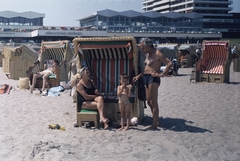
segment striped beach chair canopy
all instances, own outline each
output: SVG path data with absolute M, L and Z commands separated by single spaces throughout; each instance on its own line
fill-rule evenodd
M 73 53 L 71 49 L 70 50 L 69 41 L 67 40 L 61 40 L 63 41 L 58 41 L 42 42 L 41 47 L 40 54 L 38 58 L 38 59 L 40 62 L 41 63 L 37 66 L 34 67 L 36 68 L 32 71 L 34 72 L 39 71 L 39 70 L 44 68 L 44 64 L 45 60 L 57 60 L 59 63 L 64 62 L 64 66 L 63 64 L 60 68 L 60 81 L 66 81 L 68 80 L 68 76 L 69 66 L 67 62 L 70 61 L 73 56 Z
M 183 51 L 188 52 L 189 52 L 190 55 L 195 55 L 196 53 L 197 46 L 194 44 L 181 44 L 178 49 L 178 51 L 185 52 Z
M 68 61 L 72 58 L 73 54 L 71 48 L 70 50 L 69 42 L 66 40 L 62 40 L 64 41 L 56 41 L 46 42 L 42 42 L 41 47 L 40 61 L 41 65 L 44 65 L 44 60 L 52 60 L 54 59 L 60 61 L 58 62 Z
M 240 57 L 240 43 L 238 44 L 237 44 L 235 48 L 236 52 L 236 54 L 238 57 L 239 59 Z
M 80 68 L 86 66 L 91 70 L 93 80 L 100 92 L 109 93 L 116 92 L 116 89 L 119 84 L 119 78 L 120 74 L 126 73 L 131 77 L 132 75 L 136 76 L 132 73 L 138 73 L 138 53 L 136 41 L 134 37 L 96 37 L 92 38 L 76 38 L 73 40 L 75 53 L 79 54 L 79 61 Z
M 202 58 L 202 67 L 204 67 L 204 70 L 200 71 L 203 73 L 212 74 L 223 74 L 224 70 L 224 66 L 226 61 L 231 58 L 231 54 L 229 46 L 229 41 L 203 41 L 202 48 L 203 53 Z
M 156 47 L 163 53 L 163 55 L 171 60 L 176 59 L 177 57 L 178 44 L 160 44 Z
M 25 59 L 29 60 L 28 59 L 33 63 L 37 60 L 38 56 L 37 51 L 36 51 L 32 48 L 26 45 L 22 45 L 20 46 L 15 48 L 15 54 L 21 56 L 21 59 Z
M 179 58 L 178 53 L 178 44 L 160 44 L 156 47 L 162 52 L 163 55 L 172 61 L 173 61 L 173 59 L 179 60 L 177 59 L 179 59 L 178 56 Z M 165 66 L 164 62 L 163 64 L 162 62 L 162 66 Z
M 192 45 L 190 44 L 181 44 L 178 49 L 179 50 L 189 50 L 189 47 Z
M 12 47 L 5 46 L 3 49 L 2 54 L 3 54 L 5 58 L 9 58 L 10 59 L 16 57 L 20 58 L 21 54 L 20 54 L 16 52 L 16 48 Z

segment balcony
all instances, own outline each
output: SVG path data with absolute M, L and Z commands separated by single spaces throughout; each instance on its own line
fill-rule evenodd
M 223 8 L 221 7 L 194 7 L 195 10 L 216 10 L 223 11 L 223 10 L 227 11 L 231 11 L 232 9 L 232 7 Z
M 177 3 L 178 4 L 172 4 L 171 7 L 183 6 L 189 4 L 193 4 L 195 2 L 193 0 L 189 0 L 189 1 Z
M 170 5 L 164 5 L 166 6 L 156 7 L 152 10 L 156 11 L 165 9 L 169 9 L 170 7 Z
M 218 1 L 220 0 L 216 1 L 210 0 L 209 1 L 207 0 L 194 0 L 194 2 L 200 4 L 198 3 L 211 4 L 229 4 L 229 5 L 233 3 L 233 1 L 232 0 L 228 1 Z
M 152 3 L 155 5 L 160 5 L 165 3 L 169 4 L 169 0 L 161 0 L 159 3 L 159 1 Z
M 202 13 L 203 16 L 215 16 L 220 17 L 218 16 L 227 17 L 231 17 L 233 15 L 231 14 L 220 14 L 206 13 Z
M 181 12 L 191 10 L 193 10 L 193 7 L 187 7 L 189 8 L 185 8 L 173 10 L 173 12 Z
M 154 2 L 156 0 L 146 0 L 144 1 L 140 4 L 145 5 L 150 2 Z
M 147 5 L 143 7 L 142 8 L 142 9 L 146 9 L 151 8 L 151 9 L 155 6 L 153 4 L 151 5 Z

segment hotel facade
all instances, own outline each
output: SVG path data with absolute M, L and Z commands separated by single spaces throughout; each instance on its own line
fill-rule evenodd
M 222 32 L 224 37 L 239 37 L 240 27 L 239 29 L 240 23 L 240 14 L 238 13 L 229 13 L 232 11 L 232 7 L 229 6 L 234 2 L 231 0 L 144 0 L 142 3 L 143 7 L 141 8 L 146 12 L 155 11 L 161 13 L 177 12 L 180 13 L 189 13 L 194 12 L 202 14 L 203 18 L 202 19 L 202 28 L 205 29 L 210 29 Z

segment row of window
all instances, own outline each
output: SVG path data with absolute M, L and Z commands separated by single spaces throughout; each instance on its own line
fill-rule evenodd
M 86 20 L 80 22 L 80 25 L 83 27 L 94 25 L 95 26 L 139 26 L 139 27 L 144 26 L 192 26 L 201 27 L 202 25 L 202 20 L 200 19 L 190 19 L 183 17 L 177 18 L 175 19 L 163 17 L 153 18 L 147 18 L 143 16 L 142 16 L 131 18 L 121 16 L 117 16 L 108 18 L 108 17 L 99 16 L 94 19 Z
M 240 24 L 240 22 L 231 23 L 227 22 L 221 22 L 223 23 L 219 22 L 219 23 L 218 23 L 207 22 L 203 23 L 203 28 L 216 28 L 227 29 L 231 28 L 234 29 L 239 28 Z
M 20 17 L 8 18 L 0 17 L 0 24 L 3 25 L 20 25 L 35 26 L 42 26 L 43 24 L 43 18 L 37 18 L 31 19 Z
M 105 21 L 105 22 L 109 21 L 122 22 L 124 21 L 129 22 L 133 21 L 144 22 L 156 22 L 160 23 L 164 22 L 181 21 L 187 22 L 192 21 L 201 21 L 201 19 L 200 18 L 196 19 L 192 19 L 184 17 L 175 18 L 161 17 L 155 18 L 151 18 L 143 16 L 136 17 L 132 18 L 121 16 L 108 17 L 98 16 L 98 21 Z

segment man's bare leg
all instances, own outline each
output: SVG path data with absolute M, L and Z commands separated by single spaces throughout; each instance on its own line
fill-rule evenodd
M 40 73 L 35 74 L 33 76 L 32 85 L 30 87 L 30 92 L 32 95 L 33 91 L 33 90 L 35 86 L 37 78 L 41 77 L 43 75 Z
M 153 119 L 152 128 L 157 129 L 157 126 L 160 125 L 159 120 L 159 115 L 158 100 L 158 89 L 159 85 L 160 84 L 152 82 L 154 83 L 149 84 L 148 87 L 148 101 L 149 105 L 151 108 L 152 113 L 153 115 Z
M 43 75 L 43 82 L 42 89 L 40 90 L 44 91 L 45 89 L 46 82 L 48 77 L 50 77 L 48 76 L 52 74 L 49 73 L 47 73 Z

